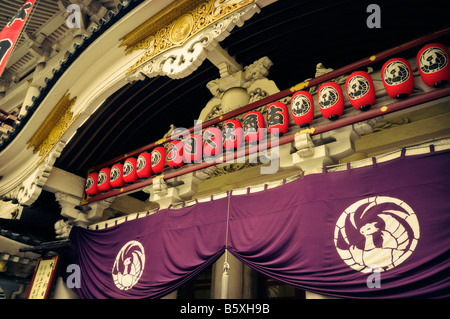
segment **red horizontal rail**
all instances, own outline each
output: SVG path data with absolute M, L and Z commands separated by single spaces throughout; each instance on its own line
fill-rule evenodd
M 202 123 L 202 127 L 206 127 L 214 125 L 244 113 L 286 97 L 291 95 L 296 91 L 312 87 L 342 75 L 348 74 L 357 69 L 362 68 L 383 60 L 397 54 L 445 35 L 450 34 L 450 27 L 430 33 L 411 41 L 398 46 L 373 55 L 313 79 L 306 81 L 262 99 L 249 104 L 243 107 Z M 93 167 L 90 171 L 101 169 L 109 166 L 126 159 L 127 157 L 137 155 L 144 151 L 149 150 L 157 146 L 171 141 L 172 137 L 166 137 L 121 156 L 115 158 L 105 163 Z M 188 131 L 192 134 L 197 127 L 191 127 Z
M 450 95 L 450 85 L 446 87 L 397 101 L 390 104 L 368 110 L 349 117 L 343 117 L 335 121 L 312 127 L 307 130 L 311 135 L 316 135 L 349 125 L 353 124 L 379 116 L 391 113 Z M 190 173 L 216 165 L 219 163 L 224 163 L 232 158 L 227 158 L 225 153 L 219 161 L 198 163 L 189 165 L 166 173 L 161 176 L 147 179 L 124 187 L 119 189 L 115 189 L 106 193 L 102 193 L 90 198 L 83 204 L 87 204 L 102 200 L 111 197 L 127 193 L 143 187 L 151 185 L 156 178 L 163 178 L 166 180 Z M 250 146 L 234 152 L 232 160 L 255 153 L 272 147 L 271 141 L 260 145 Z M 282 136 L 275 145 L 282 145 L 293 142 L 298 131 Z

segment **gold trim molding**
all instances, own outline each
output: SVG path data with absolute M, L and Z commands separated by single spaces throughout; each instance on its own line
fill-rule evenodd
M 177 9 L 176 13 L 171 13 L 169 7 L 145 22 L 121 39 L 122 41 L 121 46 L 126 46 L 126 54 L 142 49 L 146 50 L 143 56 L 128 70 L 127 74 L 131 73 L 145 63 L 157 56 L 175 47 L 180 47 L 191 38 L 213 24 L 244 7 L 255 2 L 255 0 L 216 0 L 186 1 L 177 1 L 172 5 Z M 195 3 L 195 7 L 190 7 Z
M 70 111 L 76 101 L 77 97 L 70 98 L 70 93 L 67 91 L 50 113 L 35 133 L 27 143 L 28 144 L 27 149 L 33 147 L 33 152 L 35 155 L 38 151 L 41 157 L 45 157 L 52 149 L 74 121 L 76 120 L 79 114 L 73 117 L 73 112 Z
M 169 24 L 181 16 L 186 12 L 190 11 L 199 5 L 199 4 L 205 0 L 176 0 L 157 13 L 120 39 L 121 43 L 119 47 L 125 46 L 126 54 L 130 53 L 138 48 L 137 44 L 143 40 L 156 33 L 160 29 Z

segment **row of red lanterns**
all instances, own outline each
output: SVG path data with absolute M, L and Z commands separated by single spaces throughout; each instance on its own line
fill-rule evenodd
M 263 114 L 257 111 L 251 111 L 246 113 L 242 122 L 235 119 L 226 120 L 223 125 L 223 131 L 216 127 L 209 127 L 204 130 L 202 135 L 196 133 L 190 134 L 182 140 L 172 140 L 166 147 L 162 146 L 155 147 L 151 152 L 144 151 L 136 158 L 132 157 L 128 158 L 123 163 L 116 163 L 111 168 L 106 167 L 97 172 L 89 174 L 86 185 L 86 194 L 90 196 L 116 188 L 122 187 L 126 184 L 134 183 L 140 179 L 148 178 L 155 174 L 161 174 L 167 164 L 170 168 L 178 168 L 187 163 L 199 163 L 204 159 L 222 155 L 223 150 L 237 150 L 246 142 L 251 146 L 264 140 L 266 136 L 265 121 Z M 285 134 L 289 127 L 288 108 L 283 102 L 275 102 L 269 105 L 267 112 L 268 132 L 275 136 Z
M 144 178 L 148 178 L 154 174 L 159 174 L 164 170 L 166 163 L 171 168 L 178 168 L 186 163 L 201 162 L 203 158 L 221 155 L 223 150 L 235 150 L 240 148 L 245 141 L 250 144 L 255 144 L 264 140 L 266 132 L 264 116 L 260 112 L 250 111 L 245 115 L 242 123 L 235 119 L 229 119 L 223 123 L 223 133 L 218 127 L 209 127 L 204 130 L 203 136 L 194 133 L 186 137 L 184 141 L 176 140 L 169 142 L 167 149 L 161 145 L 155 148 L 150 152 L 143 152 L 136 158 L 131 157 L 125 160 L 123 164 L 118 163 L 109 168 L 104 168 L 97 172 L 89 174 L 86 185 L 86 194 L 91 196 L 117 188 Z M 297 91 L 291 98 L 290 113 L 286 104 L 279 102 L 274 102 L 269 105 L 267 111 L 267 129 L 272 136 L 279 136 L 286 133 L 289 127 L 289 112 L 293 118 L 294 122 L 301 127 L 309 126 L 314 116 L 314 104 L 312 95 L 306 91 Z M 417 61 L 422 79 L 428 85 L 432 87 L 439 87 L 450 81 L 450 67 L 448 61 L 449 54 L 447 48 L 441 44 L 433 43 L 423 47 L 417 54 Z M 381 71 L 383 83 L 389 96 L 396 99 L 406 97 L 412 93 L 414 86 L 414 80 L 410 64 L 404 58 L 394 58 L 387 61 L 383 66 Z M 375 102 L 375 91 L 372 79 L 368 73 L 363 71 L 356 71 L 349 76 L 346 81 L 346 87 L 349 99 L 354 108 L 363 111 L 368 110 Z M 318 103 L 322 115 L 329 120 L 335 120 L 343 114 L 344 102 L 341 86 L 334 82 L 325 82 L 318 88 Z
M 419 68 L 420 75 L 425 84 L 431 87 L 441 87 L 450 81 L 449 51 L 445 45 L 438 43 L 431 43 L 421 48 L 416 55 L 416 61 Z M 398 99 L 404 98 L 408 96 L 413 92 L 414 86 L 414 78 L 411 66 L 409 62 L 402 58 L 392 58 L 384 63 L 381 70 L 382 79 L 386 92 L 391 98 Z M 363 71 L 358 71 L 351 74 L 346 81 L 346 87 L 349 99 L 353 107 L 362 111 L 368 110 L 375 102 L 375 91 L 372 79 L 368 73 Z M 321 84 L 318 90 L 318 103 L 322 115 L 330 120 L 334 120 L 338 118 L 343 114 L 344 106 L 344 101 L 341 88 L 337 83 L 331 82 Z M 296 123 L 300 125 L 303 123 L 309 123 L 308 120 L 299 119 Z M 308 103 L 303 103 L 305 110 Z M 312 106 L 312 100 L 309 96 L 310 103 Z M 303 94 L 298 91 L 297 94 Z
M 86 184 L 86 194 L 90 196 L 116 188 L 122 187 L 126 184 L 134 183 L 140 179 L 149 178 L 154 174 L 158 175 L 162 173 L 166 165 L 172 168 L 178 168 L 187 163 L 199 163 L 203 159 L 221 155 L 224 150 L 235 150 L 240 148 L 245 141 L 251 145 L 256 144 L 265 138 L 265 122 L 263 114 L 254 110 L 245 115 L 242 123 L 238 120 L 232 119 L 225 121 L 222 130 L 216 127 L 209 127 L 204 130 L 202 135 L 195 133 L 189 135 L 183 140 L 172 140 L 166 147 L 162 146 L 155 147 L 151 152 L 144 151 L 136 158 L 132 157 L 128 158 L 123 163 L 116 163 L 111 168 L 106 167 L 97 172 L 89 173 Z M 286 133 L 289 127 L 287 109 L 286 104 L 279 102 L 274 102 L 268 108 L 268 123 L 272 123 L 267 130 L 274 136 Z

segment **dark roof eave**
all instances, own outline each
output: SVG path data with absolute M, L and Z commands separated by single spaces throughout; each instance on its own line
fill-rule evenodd
M 17 122 L 13 125 L 13 129 L 9 131 L 7 136 L 0 139 L 0 152 L 2 152 L 14 139 L 26 125 L 34 113 L 59 79 L 64 73 L 80 55 L 87 48 L 107 30 L 137 6 L 145 0 L 131 0 L 125 5 L 120 4 L 117 6 L 118 12 L 109 11 L 107 16 L 108 20 L 100 19 L 98 28 L 91 28 L 91 34 L 87 36 L 84 35 L 80 44 L 76 43 L 73 45 L 74 49 L 72 52 L 67 51 L 65 60 L 60 61 L 60 69 L 52 69 L 53 77 L 45 79 L 45 86 L 39 88 L 39 94 L 32 97 L 33 104 L 25 107 L 28 109 L 26 114 L 20 118 L 18 124 Z

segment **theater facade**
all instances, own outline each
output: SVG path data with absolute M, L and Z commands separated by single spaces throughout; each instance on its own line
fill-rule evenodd
M 22 30 L 11 48 L 4 31 L 0 35 L 0 56 L 5 65 L 0 80 L 1 137 L 0 152 L 0 294 L 5 298 L 55 298 L 117 299 L 154 298 L 187 299 L 448 298 L 450 294 L 448 276 L 450 224 L 449 181 L 447 177 L 450 161 L 450 81 L 448 8 L 436 0 L 426 5 L 400 1 L 403 9 L 384 0 L 376 5 L 359 1 L 228 0 L 128 0 L 56 1 L 46 0 L 14 1 L 0 5 L 1 27 L 5 29 L 22 22 Z

